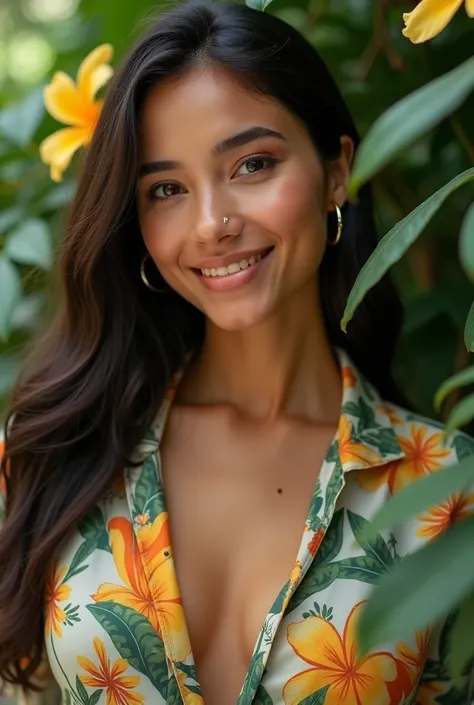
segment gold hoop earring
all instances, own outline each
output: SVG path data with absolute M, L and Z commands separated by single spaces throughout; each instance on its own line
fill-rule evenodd
M 167 288 L 161 289 L 155 287 L 151 285 L 146 275 L 145 268 L 146 263 L 148 258 L 150 258 L 150 256 L 147 252 L 144 256 L 141 262 L 140 269 L 141 278 L 145 285 L 151 290 L 157 293 L 163 294 L 169 291 Z
M 339 242 L 341 238 L 343 227 L 343 220 L 341 210 L 338 205 L 334 203 L 335 210 L 337 218 L 337 230 L 336 237 L 333 241 L 327 238 L 327 244 L 330 246 L 336 246 Z

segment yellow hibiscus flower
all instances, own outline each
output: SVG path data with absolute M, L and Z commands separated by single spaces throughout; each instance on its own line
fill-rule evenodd
M 55 73 L 51 82 L 44 88 L 44 100 L 47 110 L 55 119 L 71 126 L 62 129 L 47 137 L 39 146 L 42 162 L 50 166 L 51 179 L 57 182 L 61 181 L 63 173 L 69 165 L 74 153 L 82 146 L 89 144 L 98 121 L 103 102 L 95 99 L 97 93 L 107 82 L 113 74 L 113 69 L 108 64 L 114 54 L 111 45 L 105 44 L 93 50 L 82 62 L 78 70 L 76 83 L 65 73 L 61 71 Z
M 161 624 L 165 625 L 167 633 L 173 640 L 175 656 L 178 661 L 184 661 L 191 650 L 182 603 L 172 564 L 170 542 L 168 515 L 164 512 L 155 518 L 154 522 L 137 528 L 137 534 L 140 550 L 137 550 L 137 544 L 131 522 L 123 517 L 116 517 L 108 523 L 112 552 L 117 571 L 124 584 L 102 583 L 92 598 L 96 601 L 111 601 L 131 608 L 145 616 L 161 636 Z M 145 555 L 150 574 L 148 580 L 144 570 L 142 554 Z
M 333 624 L 318 616 L 309 617 L 300 622 L 289 624 L 287 638 L 295 653 L 312 667 L 291 678 L 283 688 L 283 697 L 286 705 L 297 705 L 323 688 L 327 688 L 325 705 L 359 705 L 366 702 L 387 705 L 400 702 L 403 696 L 409 694 L 410 686 L 406 677 L 405 668 L 400 669 L 397 661 L 390 653 L 382 652 L 359 658 L 356 637 L 356 626 L 363 602 L 354 607 L 349 615 L 341 636 Z
M 82 683 L 89 687 L 106 689 L 106 705 L 142 705 L 144 701 L 144 696 L 133 690 L 140 683 L 140 676 L 134 675 L 122 675 L 128 667 L 127 659 L 121 658 L 117 659 L 111 667 L 104 643 L 96 636 L 92 642 L 99 662 L 98 667 L 87 657 L 77 656 L 78 664 L 90 675 L 79 677 Z
M 58 638 L 62 637 L 62 633 L 61 624 L 65 623 L 66 619 L 66 614 L 62 607 L 57 603 L 66 601 L 69 597 L 72 589 L 68 584 L 62 584 L 63 579 L 66 574 L 66 567 L 59 568 L 57 560 L 52 567 L 51 573 L 46 585 L 46 636 L 49 637 L 53 633 Z
M 421 0 L 412 12 L 404 13 L 403 18 L 406 25 L 402 33 L 414 43 L 423 43 L 433 38 L 443 31 L 463 3 L 464 0 Z M 466 11 L 470 18 L 474 17 L 474 0 L 465 0 L 465 4 Z
M 364 444 L 353 441 L 352 436 L 352 425 L 348 418 L 343 414 L 340 419 L 338 430 L 339 446 L 339 451 L 341 462 L 343 466 L 347 463 L 354 463 L 359 466 L 366 467 L 382 463 L 382 458 L 378 451 L 372 449 Z

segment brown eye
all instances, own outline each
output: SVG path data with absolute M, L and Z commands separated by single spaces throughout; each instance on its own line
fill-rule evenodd
M 179 184 L 172 182 L 167 182 L 160 184 L 156 184 L 151 187 L 148 193 L 150 200 L 166 200 L 183 192 L 184 192 L 184 188 Z
M 277 162 L 274 158 L 267 156 L 254 156 L 247 159 L 238 169 L 237 173 L 244 176 L 254 174 L 262 171 L 266 171 L 272 169 Z

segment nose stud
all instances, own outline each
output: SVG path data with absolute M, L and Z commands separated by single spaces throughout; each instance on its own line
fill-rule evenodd
M 229 218 L 226 216 L 224 216 L 223 219 L 223 223 L 226 224 L 229 222 Z

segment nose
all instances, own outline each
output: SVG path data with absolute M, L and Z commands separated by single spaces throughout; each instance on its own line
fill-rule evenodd
M 242 229 L 241 218 L 233 212 L 231 206 L 226 207 L 222 205 L 223 199 L 208 196 L 200 205 L 196 213 L 194 227 L 195 238 L 198 243 L 204 245 L 208 245 L 238 236 Z

